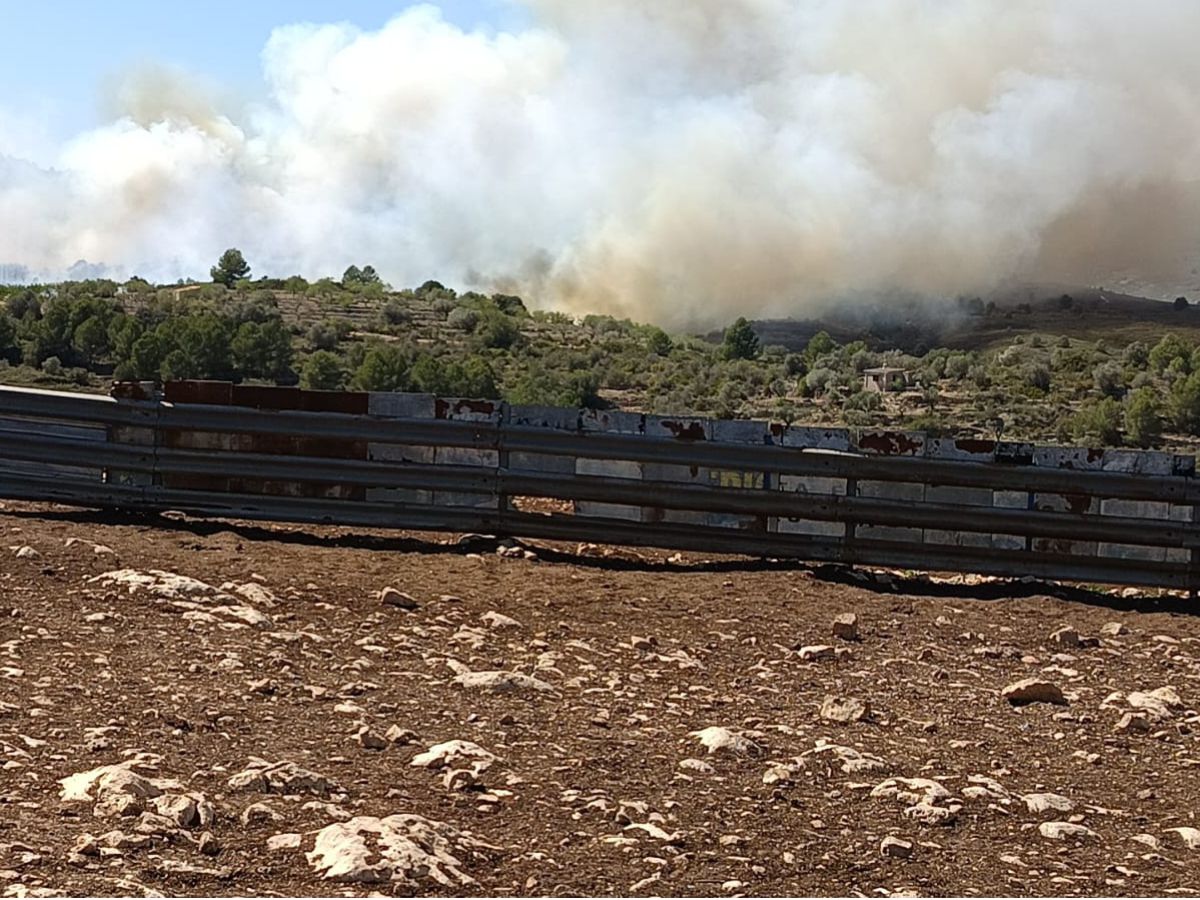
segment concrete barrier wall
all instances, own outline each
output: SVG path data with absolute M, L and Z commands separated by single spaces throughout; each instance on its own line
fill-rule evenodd
M 583 433 L 639 435 L 644 433 L 644 415 L 639 413 L 585 410 L 580 417 L 580 429 Z M 643 464 L 638 462 L 577 457 L 575 461 L 575 473 L 579 475 L 599 476 L 635 480 L 641 480 L 643 476 Z M 579 501 L 575 503 L 575 513 L 581 516 L 619 519 L 640 522 L 642 518 L 642 507 L 589 501 Z
M 646 482 L 664 486 L 638 505 L 577 500 L 572 511 L 579 517 L 812 537 L 815 543 L 882 544 L 937 548 L 987 548 L 1099 560 L 1114 559 L 1177 564 L 1190 562 L 1193 550 L 1061 537 L 1037 537 L 914 524 L 874 524 L 847 507 L 855 499 L 890 501 L 900 505 L 949 507 L 958 513 L 997 509 L 1194 524 L 1198 513 L 1191 504 L 1014 487 L 962 486 L 914 481 L 898 466 L 896 481 L 875 470 L 870 478 L 801 475 L 665 461 L 635 461 L 587 456 L 587 435 L 617 434 L 643 437 L 664 447 L 724 445 L 745 448 L 748 460 L 756 447 L 787 448 L 803 454 L 943 461 L 1018 471 L 1109 472 L 1155 479 L 1192 478 L 1196 459 L 1162 452 L 1037 446 L 1023 442 L 932 437 L 916 432 L 774 424 L 762 421 L 726 420 L 531 406 L 413 394 L 372 393 L 365 398 L 367 414 L 382 419 L 436 419 L 562 431 L 583 437 L 585 449 L 577 454 L 503 450 L 503 443 L 487 449 L 420 446 L 377 442 L 366 443 L 366 459 L 397 464 L 458 466 L 569 478 L 575 475 Z M 688 485 L 721 491 L 771 491 L 805 498 L 808 516 L 719 513 L 671 507 L 668 485 Z M 367 501 L 491 510 L 509 502 L 481 488 L 480 492 L 374 488 L 366 490 Z M 174 402 L 279 407 L 279 389 L 240 388 L 215 383 L 174 385 Z M 260 452 L 279 443 L 237 434 L 198 431 L 184 434 L 167 433 L 168 444 L 193 449 Z M 112 439 L 128 445 L 152 441 L 153 430 L 124 427 L 112 430 Z M 344 455 L 336 441 L 327 448 L 298 437 L 297 455 Z M 331 395 L 329 411 L 342 411 Z M 221 479 L 204 475 L 205 484 Z

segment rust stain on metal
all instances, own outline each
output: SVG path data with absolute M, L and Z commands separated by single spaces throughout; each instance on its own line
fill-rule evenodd
M 965 438 L 963 439 L 955 439 L 954 444 L 955 448 L 966 453 L 983 455 L 995 452 L 996 442 L 983 439 L 977 439 Z
M 171 402 L 230 406 L 271 411 L 292 411 L 367 414 L 369 396 L 364 392 L 338 392 L 310 391 L 292 387 L 237 385 L 227 382 L 197 381 L 176 381 L 165 384 L 164 397 Z M 222 433 L 168 429 L 163 432 L 164 445 L 172 448 L 286 456 L 300 456 L 342 459 L 367 459 L 367 443 L 359 441 L 308 437 L 304 436 L 245 433 Z M 357 500 L 365 499 L 365 489 L 353 486 L 247 478 L 195 475 L 165 475 L 164 485 L 177 488 L 262 495 Z
M 188 380 L 166 382 L 163 389 L 163 397 L 169 403 L 192 403 L 212 405 L 231 405 L 233 384 L 229 382 Z
M 863 435 L 858 442 L 860 449 L 877 453 L 883 455 L 914 455 L 920 450 L 922 445 L 920 441 L 916 440 L 901 432 L 872 432 Z
M 110 391 L 110 396 L 117 399 L 146 401 L 154 399 L 155 387 L 153 382 L 133 381 L 117 381 L 112 384 Z
M 678 440 L 695 441 L 702 441 L 706 439 L 703 424 L 699 422 L 693 422 L 661 421 L 662 427 L 671 432 L 674 438 Z

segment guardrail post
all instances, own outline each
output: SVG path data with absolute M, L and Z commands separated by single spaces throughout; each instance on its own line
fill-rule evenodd
M 133 414 L 138 418 L 144 420 L 145 424 L 131 425 L 110 425 L 107 429 L 108 442 L 147 448 L 140 461 L 152 463 L 149 471 L 132 471 L 112 469 L 104 471 L 104 481 L 111 484 L 140 487 L 143 502 L 148 500 L 153 488 L 160 480 L 156 470 L 157 450 L 160 443 L 160 435 L 157 424 L 161 393 L 154 382 L 115 382 L 109 394 L 119 402 L 154 402 L 154 407 L 138 407 Z

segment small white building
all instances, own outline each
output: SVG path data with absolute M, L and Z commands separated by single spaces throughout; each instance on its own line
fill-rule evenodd
M 908 386 L 907 374 L 905 369 L 896 367 L 883 366 L 863 370 L 863 381 L 862 390 L 870 392 L 882 393 L 902 390 Z

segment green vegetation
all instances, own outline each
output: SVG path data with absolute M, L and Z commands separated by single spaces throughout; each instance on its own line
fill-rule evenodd
M 210 270 L 210 276 L 213 282 L 232 288 L 238 281 L 248 278 L 250 271 L 250 267 L 239 250 L 232 248 L 223 253 L 217 265 Z
M 431 279 L 415 289 L 392 290 L 369 265 L 349 267 L 339 279 L 249 278 L 249 266 L 239 252 L 230 249 L 212 270 L 213 283 L 155 286 L 135 277 L 123 284 L 102 280 L 0 288 L 0 381 L 103 390 L 111 379 L 203 378 L 302 385 L 309 388 L 423 392 L 508 400 L 513 403 L 637 409 L 655 413 L 764 418 L 811 424 L 920 429 L 939 434 L 1194 450 L 1200 437 L 1200 351 L 1187 328 L 1163 329 L 1150 340 L 1079 339 L 1059 334 L 1024 332 L 975 351 L 936 348 L 916 355 L 861 340 L 839 341 L 820 330 L 801 346 L 765 345 L 752 324 L 739 318 L 715 341 L 603 315 L 575 319 L 560 312 L 529 311 L 521 298 L 506 294 L 458 293 Z M 883 394 L 865 390 L 863 370 L 881 366 L 899 367 L 908 376 L 905 388 Z M 1187 320 L 1195 313 L 1183 308 L 1172 315 Z

